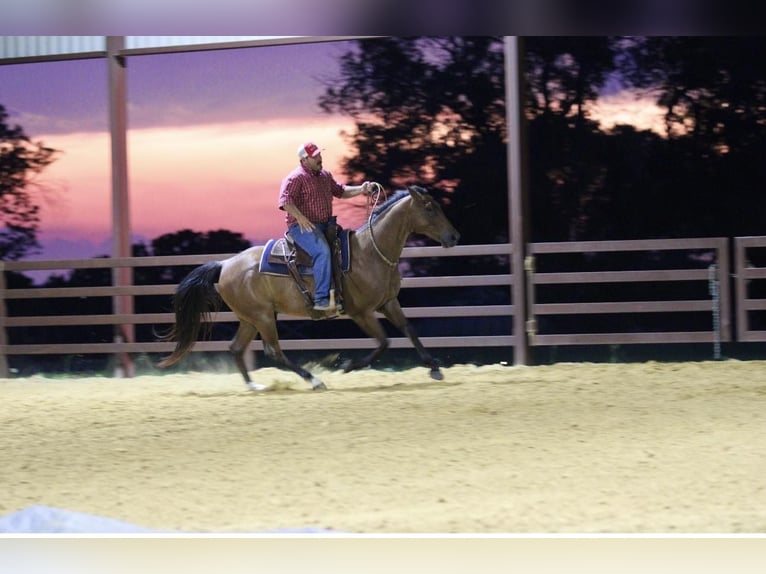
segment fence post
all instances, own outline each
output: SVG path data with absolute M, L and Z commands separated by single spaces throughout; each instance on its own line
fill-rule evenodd
M 537 322 L 534 310 L 534 278 L 536 261 L 534 255 L 527 255 L 524 266 L 527 280 L 527 288 L 526 331 L 529 345 L 534 345 L 534 340 L 537 333 Z
M 9 375 L 9 367 L 6 354 L 7 336 L 5 321 L 7 314 L 5 299 L 6 282 L 5 275 L 5 263 L 0 260 L 0 378 L 7 378 Z
M 712 304 L 713 334 L 713 356 L 714 360 L 720 360 L 721 356 L 721 329 L 720 312 L 721 308 L 720 303 L 719 284 L 717 274 L 717 265 L 714 263 L 708 266 L 709 276 L 709 292 L 711 296 Z
M 128 184 L 127 151 L 127 110 L 126 61 L 121 52 L 124 48 L 125 40 L 123 36 L 107 36 L 109 87 L 109 108 L 111 143 L 112 187 L 112 197 L 113 257 L 124 258 L 131 256 L 130 222 Z M 133 267 L 116 266 L 112 270 L 112 284 L 118 287 L 132 286 L 133 282 Z M 122 352 L 116 356 L 118 366 L 115 370 L 115 377 L 133 377 L 134 367 L 130 354 Z M 134 307 L 132 295 L 115 295 L 113 299 L 113 314 L 133 314 Z M 134 324 L 115 324 L 114 343 L 130 343 L 134 341 Z
M 730 242 L 728 238 L 720 238 L 716 256 L 718 274 L 717 274 L 719 298 L 720 328 L 721 342 L 732 342 L 732 312 L 731 283 L 732 272 L 730 252 Z
M 527 273 L 525 269 L 525 260 L 527 256 L 529 229 L 528 187 L 526 173 L 526 160 L 527 152 L 524 125 L 524 115 L 521 103 L 524 97 L 523 80 L 524 52 L 523 39 L 516 36 L 506 36 L 504 40 L 506 113 L 506 120 L 508 136 L 507 155 L 507 174 L 510 191 L 509 196 L 509 216 L 511 245 L 512 299 L 514 309 L 513 325 L 514 345 L 514 363 L 518 365 L 530 365 L 530 355 L 527 316 Z
M 749 341 L 749 319 L 747 307 L 748 293 L 748 282 L 745 277 L 745 271 L 750 265 L 747 259 L 746 247 L 742 238 L 738 237 L 734 239 L 735 253 L 735 265 L 734 269 L 735 287 L 735 306 L 736 312 L 735 317 L 737 342 Z

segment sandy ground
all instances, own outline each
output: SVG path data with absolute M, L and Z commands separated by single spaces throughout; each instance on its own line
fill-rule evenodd
M 314 393 L 294 374 L 270 368 L 258 370 L 256 380 L 271 387 L 264 393 L 248 392 L 238 375 L 193 373 L 129 379 L 90 378 L 61 380 L 34 378 L 0 380 L 0 516 L 38 504 L 104 516 L 155 529 L 191 532 L 263 532 L 306 527 L 358 533 L 766 533 L 766 361 L 710 362 L 619 364 L 565 364 L 531 367 L 461 365 L 446 369 L 444 382 L 430 381 L 425 367 L 395 373 L 370 369 L 354 373 L 314 370 L 331 390 Z

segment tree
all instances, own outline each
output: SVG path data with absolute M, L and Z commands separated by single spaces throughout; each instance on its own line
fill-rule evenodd
M 685 214 L 685 219 L 696 223 L 695 235 L 712 236 L 761 235 L 766 217 L 766 204 L 763 200 L 763 182 L 766 177 L 766 164 L 763 159 L 766 142 L 766 75 L 761 64 L 766 54 L 766 42 L 763 37 L 649 37 L 626 40 L 625 56 L 621 61 L 622 72 L 628 83 L 653 95 L 657 104 L 665 109 L 665 119 L 674 153 L 668 169 L 673 186 L 667 191 L 676 204 L 669 207 Z
M 152 240 L 150 249 L 143 245 L 139 244 L 133 246 L 133 256 L 142 256 L 152 254 L 157 256 L 204 254 L 218 253 L 223 254 L 235 254 L 251 246 L 250 242 L 240 233 L 222 229 L 205 232 L 199 232 L 188 229 L 184 229 L 176 232 L 164 234 Z M 196 266 L 192 265 L 157 269 L 151 268 L 136 269 L 135 280 L 137 284 L 166 283 L 178 283 Z
M 390 38 L 361 41 L 341 58 L 341 77 L 328 81 L 319 105 L 323 110 L 348 115 L 356 122 L 355 132 L 346 135 L 355 153 L 342 166 L 355 178 L 376 179 L 393 186 L 416 182 L 444 196 L 448 214 L 460 229 L 464 243 L 498 242 L 509 239 L 508 227 L 504 49 L 501 37 L 412 38 Z M 541 118 L 539 126 L 547 125 L 548 135 L 541 138 L 540 143 L 561 141 L 560 130 L 592 131 L 594 124 L 587 120 L 587 103 L 595 99 L 599 88 L 614 67 L 611 49 L 614 41 L 607 38 L 582 38 L 552 39 L 541 38 L 527 40 L 528 95 L 524 106 L 530 119 Z M 531 168 L 548 171 L 572 165 L 570 156 L 540 152 L 539 163 Z M 583 188 L 589 172 L 580 168 L 567 170 L 578 177 L 577 188 Z M 569 137 L 574 152 L 588 150 Z M 563 218 L 574 215 L 568 207 L 562 213 Z M 533 189 L 534 194 L 547 189 Z
M 56 150 L 45 146 L 40 142 L 33 142 L 18 125 L 12 126 L 7 123 L 8 115 L 4 107 L 0 106 L 0 260 L 17 260 L 27 253 L 40 247 L 37 241 L 37 234 L 39 223 L 39 208 L 35 192 L 39 188 L 34 179 L 46 166 L 55 160 Z
M 347 135 L 355 153 L 344 161 L 344 170 L 353 178 L 375 179 L 389 186 L 399 187 L 413 183 L 421 184 L 453 205 L 448 212 L 467 207 L 475 215 L 484 199 L 483 218 L 474 217 L 477 227 L 462 226 L 461 232 L 466 242 L 476 242 L 485 238 L 489 229 L 486 218 L 500 217 L 500 228 L 504 227 L 505 195 L 494 193 L 505 180 L 504 174 L 488 168 L 487 155 L 504 157 L 503 53 L 500 39 L 489 37 L 454 38 L 390 38 L 358 42 L 357 48 L 341 57 L 341 78 L 329 80 L 325 94 L 320 99 L 320 107 L 329 113 L 336 112 L 350 116 L 356 122 L 356 131 Z M 482 177 L 478 180 L 470 176 L 482 170 Z
M 153 255 L 181 255 L 217 253 L 230 254 L 239 252 L 251 246 L 250 242 L 239 233 L 223 229 L 204 232 L 198 232 L 188 229 L 184 229 L 179 231 L 162 235 L 151 241 Z
M 609 75 L 615 68 L 616 39 L 608 37 L 552 37 L 532 37 L 524 39 L 526 67 L 524 71 L 527 85 L 525 108 L 528 117 L 533 118 L 543 115 L 555 115 L 566 118 L 574 118 L 575 123 L 582 125 L 589 116 L 588 104 L 596 100 Z

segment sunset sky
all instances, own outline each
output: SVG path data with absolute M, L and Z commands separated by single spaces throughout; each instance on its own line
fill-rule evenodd
M 347 149 L 339 132 L 354 128 L 348 118 L 328 116 L 318 110 L 317 99 L 324 89 L 322 80 L 337 74 L 337 57 L 350 47 L 346 42 L 129 57 L 128 62 L 129 183 L 132 230 L 135 241 L 149 241 L 159 235 L 187 228 L 202 232 L 222 228 L 241 233 L 255 243 L 284 232 L 283 214 L 275 206 L 281 179 L 297 165 L 297 147 L 306 140 L 315 140 L 324 150 L 325 165 L 342 183 L 346 182 L 336 166 Z M 108 254 L 111 250 L 111 178 L 106 63 L 99 59 L 0 66 L 0 102 L 6 107 L 12 124 L 20 124 L 31 138 L 63 152 L 38 178 L 44 195 L 40 239 L 45 250 L 34 259 Z
M 347 149 L 340 132 L 354 130 L 349 118 L 323 114 L 316 103 L 325 88 L 323 82 L 338 76 L 338 58 L 353 46 L 349 41 L 128 57 L 128 123 L 130 214 L 134 241 L 148 242 L 160 235 L 188 228 L 198 231 L 224 229 L 239 232 L 255 244 L 284 232 L 283 214 L 275 207 L 281 179 L 297 165 L 296 148 L 306 140 L 315 140 L 324 150 L 325 165 L 341 183 L 348 183 L 337 166 Z M 106 61 L 97 59 L 0 66 L 0 104 L 5 106 L 12 124 L 20 124 L 31 138 L 63 152 L 57 161 L 45 170 L 39 180 L 44 199 L 39 237 L 44 252 L 28 258 L 53 259 L 102 255 L 111 253 L 111 172 L 109 152 Z M 598 114 L 605 127 L 619 121 L 647 128 L 657 123 L 658 109 L 620 93 L 601 99 Z M 339 211 L 339 219 L 346 227 L 356 227 L 364 218 L 364 209 Z

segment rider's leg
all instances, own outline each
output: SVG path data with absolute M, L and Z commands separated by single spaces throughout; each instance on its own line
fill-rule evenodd
M 315 286 L 315 304 L 325 304 L 329 307 L 329 294 L 331 283 L 331 258 L 330 249 L 324 234 L 323 225 L 316 225 L 312 231 L 302 231 L 298 225 L 291 226 L 289 231 L 295 242 L 312 257 L 313 274 Z

